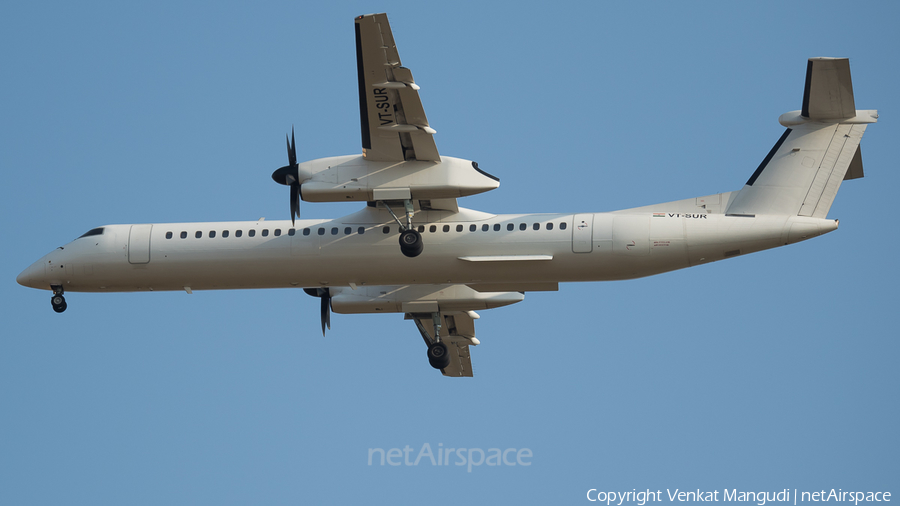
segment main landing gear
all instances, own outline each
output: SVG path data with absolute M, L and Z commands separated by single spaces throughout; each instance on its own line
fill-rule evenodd
M 427 313 L 423 315 L 412 315 L 419 331 L 428 346 L 427 353 L 429 363 L 433 368 L 441 370 L 449 366 L 451 357 L 447 345 L 441 341 L 440 334 L 442 318 L 439 312 L 431 313 L 435 338 L 431 337 L 421 322 L 421 317 L 427 317 Z
M 411 229 L 402 230 L 399 237 L 399 241 L 401 252 L 408 257 L 414 257 L 420 255 L 424 248 L 422 236 L 417 230 Z
M 401 221 L 385 201 L 381 201 L 385 207 L 400 226 L 400 230 L 399 243 L 401 251 L 406 257 L 415 257 L 422 253 L 424 246 L 421 234 L 412 227 L 412 218 L 414 211 L 411 200 L 404 200 L 404 204 L 406 217 L 406 225 Z
M 429 347 L 427 352 L 429 363 L 434 369 L 443 369 L 449 365 L 450 361 L 449 351 L 445 343 L 441 342 L 436 342 Z
M 65 299 L 63 295 L 64 291 L 62 286 L 53 285 L 55 286 L 51 286 L 54 292 L 51 298 L 51 304 L 54 311 L 58 313 L 62 313 L 66 310 L 67 306 Z

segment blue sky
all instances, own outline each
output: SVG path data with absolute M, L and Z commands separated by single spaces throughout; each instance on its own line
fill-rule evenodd
M 484 1 L 435 4 L 423 2 L 260 3 L 22 3 L 5 5 L 0 21 L 0 193 L 6 237 L 0 250 L 4 328 L 0 342 L 0 504 L 276 504 L 365 502 L 403 504 L 499 501 L 526 504 L 586 502 L 587 489 L 882 490 L 900 494 L 897 295 L 896 159 L 889 154 L 897 138 L 897 5 L 891 2 L 635 3 L 508 3 Z M 838 232 L 796 245 L 641 280 L 563 285 L 558 293 L 529 293 L 521 304 L 480 313 L 474 380 L 450 381 L 431 370 L 414 326 L 397 315 L 335 315 L 327 338 L 319 336 L 318 301 L 297 290 L 130 294 L 69 294 L 67 313 L 53 314 L 46 293 L 17 286 L 14 276 L 43 254 L 101 224 L 288 218 L 288 191 L 269 177 L 285 160 L 283 135 L 294 125 L 301 160 L 360 151 L 353 16 L 387 11 L 404 64 L 412 69 L 441 154 L 471 159 L 503 181 L 498 190 L 459 201 L 464 206 L 494 213 L 606 211 L 739 189 L 780 135 L 779 114 L 799 108 L 808 56 L 850 56 L 857 107 L 878 109 L 882 117 L 862 139 L 865 178 L 843 185 L 829 216 L 842 220 Z M 368 466 L 368 449 L 419 447 L 531 449 L 531 466 Z M 304 218 L 334 217 L 355 211 L 355 204 L 301 204 Z

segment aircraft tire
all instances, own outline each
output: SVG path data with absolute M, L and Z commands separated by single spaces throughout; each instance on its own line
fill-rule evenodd
M 64 312 L 67 307 L 67 303 L 62 295 L 55 295 L 51 297 L 51 304 L 55 312 L 60 313 Z
M 415 230 L 404 230 L 399 237 L 400 249 L 403 254 L 408 257 L 415 257 L 422 253 L 424 246 L 421 234 Z
M 427 351 L 429 363 L 434 369 L 442 369 L 448 366 L 450 362 L 450 357 L 448 347 L 442 342 L 431 344 Z

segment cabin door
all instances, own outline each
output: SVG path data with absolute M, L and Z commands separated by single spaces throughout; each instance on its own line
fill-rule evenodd
M 128 245 L 128 261 L 132 264 L 147 264 L 150 260 L 150 239 L 152 224 L 142 224 L 140 225 L 132 225 L 130 231 Z
M 575 214 L 573 222 L 572 248 L 574 253 L 588 253 L 592 251 L 592 242 L 593 214 Z

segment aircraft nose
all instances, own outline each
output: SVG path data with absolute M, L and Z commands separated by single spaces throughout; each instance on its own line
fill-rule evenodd
M 42 283 L 42 280 L 44 272 L 44 267 L 42 262 L 35 262 L 19 274 L 16 279 L 17 283 L 23 286 L 35 288 L 45 288 Z

